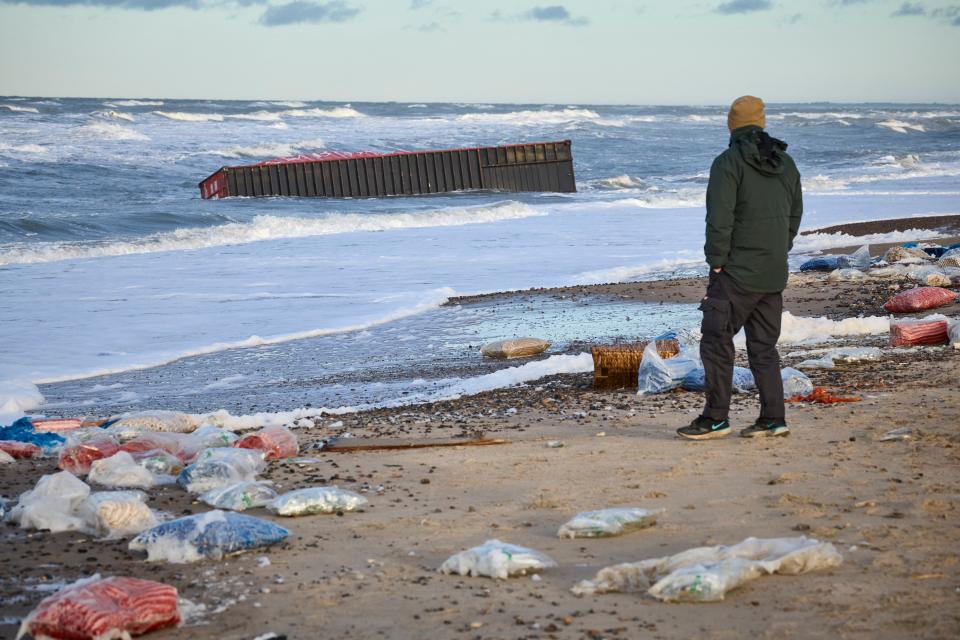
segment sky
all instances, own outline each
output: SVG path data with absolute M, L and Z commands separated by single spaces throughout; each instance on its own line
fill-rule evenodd
M 745 92 L 763 96 L 767 102 L 960 102 L 960 4 L 955 0 L 667 0 L 261 0 L 0 0 L 0 95 L 79 97 L 266 99 L 353 101 L 623 104 L 721 104 Z

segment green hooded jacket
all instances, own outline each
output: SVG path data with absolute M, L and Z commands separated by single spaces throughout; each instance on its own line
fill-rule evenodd
M 706 198 L 706 241 L 704 249 L 707 262 L 711 268 L 721 267 L 743 290 L 760 293 L 780 292 L 785 288 L 788 275 L 787 255 L 800 226 L 802 211 L 802 199 L 800 175 L 793 160 L 786 152 L 787 144 L 771 137 L 759 127 L 751 125 L 737 129 L 732 133 L 728 149 L 718 156 L 712 164 Z

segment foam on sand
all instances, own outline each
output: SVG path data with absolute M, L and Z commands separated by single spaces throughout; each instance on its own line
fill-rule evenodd
M 44 397 L 36 386 L 27 380 L 13 379 L 0 380 L 0 426 L 6 426 L 23 416 L 29 411 L 35 409 L 44 402 Z
M 876 316 L 847 318 L 839 321 L 821 317 L 816 318 L 810 317 L 794 316 L 790 311 L 784 311 L 782 315 L 780 339 L 777 344 L 789 344 L 823 342 L 838 337 L 859 336 L 885 334 L 889 332 L 890 318 Z M 735 338 L 737 348 L 745 348 L 745 336 L 742 330 Z
M 838 247 L 847 247 L 856 245 L 871 244 L 902 243 L 916 240 L 920 238 L 931 239 L 940 237 L 944 234 L 935 231 L 919 229 L 907 229 L 909 230 L 884 233 L 878 233 L 855 236 L 844 233 L 814 233 L 797 236 L 791 254 L 800 254 Z
M 0 252 L 0 264 L 22 264 L 88 258 L 198 249 L 209 247 L 244 244 L 258 241 L 360 232 L 376 232 L 400 229 L 455 226 L 488 223 L 547 215 L 547 213 L 517 202 L 508 201 L 488 207 L 439 209 L 429 211 L 375 215 L 353 214 L 333 214 L 316 218 L 287 217 L 260 215 L 245 223 L 235 223 L 203 228 L 188 228 L 152 235 L 133 241 L 102 243 L 69 243 L 53 242 L 22 245 Z

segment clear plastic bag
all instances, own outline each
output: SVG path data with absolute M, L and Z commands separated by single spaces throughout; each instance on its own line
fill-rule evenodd
M 846 256 L 846 266 L 852 269 L 865 270 L 871 267 L 872 259 L 869 249 L 869 245 L 864 245 L 852 253 Z
M 868 276 L 861 270 L 853 268 L 845 268 L 832 271 L 828 274 L 827 279 L 828 282 L 839 282 L 860 281 L 868 279 Z
M 951 284 L 950 278 L 943 270 L 936 266 L 924 265 L 909 267 L 907 273 L 908 278 L 923 285 L 934 287 L 949 287 Z
M 666 359 L 662 358 L 658 352 L 655 341 L 651 341 L 645 348 L 638 371 L 638 395 L 662 393 L 680 387 L 685 377 L 693 371 L 702 367 L 699 355 L 698 349 L 692 347 L 682 348 L 678 354 L 672 358 Z
M 751 369 L 736 366 L 733 368 L 732 387 L 735 392 L 748 392 L 756 389 L 756 384 Z M 701 367 L 692 371 L 684 377 L 681 383 L 682 388 L 692 391 L 705 391 L 706 386 L 705 377 L 705 370 Z
M 126 441 L 120 446 L 121 451 L 125 451 L 134 454 L 150 451 L 161 450 L 174 455 L 178 455 L 184 443 L 187 436 L 183 434 L 175 433 L 151 432 L 139 435 L 132 439 Z
M 498 579 L 505 579 L 511 576 L 524 575 L 557 566 L 555 562 L 543 553 L 527 548 L 502 542 L 493 538 L 481 545 L 453 555 L 442 564 L 439 571 L 445 574 L 457 574 L 463 576 L 485 576 Z
M 236 434 L 216 426 L 205 424 L 183 438 L 178 456 L 186 463 L 193 462 L 197 456 L 205 449 L 212 448 L 221 448 L 232 447 L 239 438 Z
M 954 349 L 960 349 L 960 319 L 953 319 L 948 322 L 948 340 Z
M 612 566 L 601 570 L 593 579 L 580 582 L 571 590 L 577 595 L 648 590 L 649 595 L 661 600 L 702 602 L 722 600 L 727 592 L 760 575 L 776 573 L 794 575 L 837 566 L 842 563 L 842 558 L 833 545 L 805 537 L 764 539 L 748 538 L 736 545 L 694 548 L 674 555 Z
M 87 479 L 91 484 L 97 484 L 110 487 L 144 489 L 172 482 L 172 478 L 157 476 L 136 461 L 130 453 L 125 451 L 120 451 L 112 456 L 94 461 L 91 466 Z
M 110 426 L 115 429 L 137 430 L 143 432 L 151 431 L 163 432 L 188 433 L 194 431 L 198 425 L 198 419 L 192 415 L 180 412 L 163 410 L 152 410 L 131 413 L 120 416 Z
M 482 355 L 489 358 L 506 359 L 529 357 L 539 354 L 543 352 L 550 347 L 551 342 L 536 338 L 518 338 L 488 343 L 481 348 Z
M 156 516 L 146 503 L 146 495 L 139 491 L 105 491 L 92 493 L 79 505 L 78 514 L 88 523 L 88 529 L 97 535 L 112 538 L 137 534 L 158 524 Z
M 876 347 L 845 347 L 827 351 L 821 357 L 804 361 L 797 364 L 797 368 L 804 369 L 834 369 L 837 363 L 846 363 L 871 362 L 878 361 L 882 358 L 882 353 L 880 349 Z
M 277 492 L 265 481 L 254 482 L 250 481 L 246 481 L 213 489 L 200 495 L 199 499 L 210 506 L 219 509 L 224 509 L 232 511 L 243 511 L 247 509 L 266 506 L 278 496 Z
M 183 470 L 184 466 L 183 462 L 177 456 L 162 450 L 150 450 L 131 454 L 138 464 L 153 474 L 163 476 L 176 476 Z
M 29 529 L 48 530 L 55 533 L 65 531 L 82 531 L 87 529 L 87 524 L 83 517 L 77 514 L 77 510 L 90 493 L 90 487 L 67 470 L 49 475 L 44 475 L 32 489 L 25 492 L 20 496 L 18 504 L 12 508 L 7 517 L 22 528 Z
M 88 473 L 94 461 L 109 457 L 120 451 L 118 441 L 109 435 L 104 435 L 80 441 L 76 440 L 72 434 L 60 454 L 58 467 L 79 476 L 84 475 Z
M 796 397 L 805 397 L 814 391 L 814 385 L 808 376 L 794 368 L 786 367 L 781 370 L 781 375 L 784 397 L 788 399 Z
M 906 263 L 919 263 L 928 262 L 931 258 L 922 248 L 899 246 L 890 248 L 885 254 L 884 259 L 886 262 L 891 264 L 899 262 Z
M 368 503 L 367 499 L 359 494 L 335 487 L 313 487 L 293 491 L 280 495 L 269 504 L 267 508 L 278 515 L 285 516 L 296 516 L 354 511 L 362 507 Z
M 32 443 L 7 440 L 0 440 L 0 450 L 8 454 L 11 458 L 20 459 L 24 459 L 38 457 L 42 456 L 42 449 L 38 446 Z
M 89 578 L 80 580 L 45 598 L 23 621 L 17 635 L 17 640 L 28 633 L 36 638 L 99 640 L 127 639 L 159 629 L 178 626 L 182 620 L 178 605 L 177 591 L 174 587 L 156 582 L 126 577 L 102 578 L 97 574 Z
M 278 427 L 268 427 L 247 435 L 243 437 L 234 444 L 235 447 L 264 451 L 267 460 L 295 457 L 299 454 L 299 445 L 296 436 L 288 428 L 276 426 Z
M 631 531 L 649 527 L 655 524 L 658 516 L 663 510 L 651 510 L 640 508 L 611 508 L 580 513 L 559 528 L 557 535 L 561 538 L 590 538 L 615 536 Z
M 173 563 L 190 563 L 205 558 L 217 560 L 229 555 L 278 543 L 290 535 L 288 530 L 269 521 L 242 514 L 215 510 L 202 514 L 187 516 L 163 523 L 138 535 L 127 545 L 131 551 L 147 553 L 147 561 L 165 561 Z

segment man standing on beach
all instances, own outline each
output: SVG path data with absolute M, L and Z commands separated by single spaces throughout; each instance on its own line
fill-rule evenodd
M 758 421 L 740 432 L 745 437 L 788 435 L 777 345 L 781 329 L 782 295 L 788 276 L 787 256 L 800 225 L 802 210 L 800 175 L 785 143 L 767 135 L 763 100 L 751 95 L 734 100 L 727 118 L 731 135 L 729 147 L 712 162 L 707 195 L 705 258 L 710 268 L 708 288 L 699 308 L 703 313 L 700 353 L 705 371 L 706 403 L 702 414 L 689 425 L 678 429 L 678 436 L 690 439 L 712 439 L 730 434 L 729 411 L 735 353 L 733 337 L 742 327 L 745 331 L 749 363 L 759 391 L 761 407 Z

